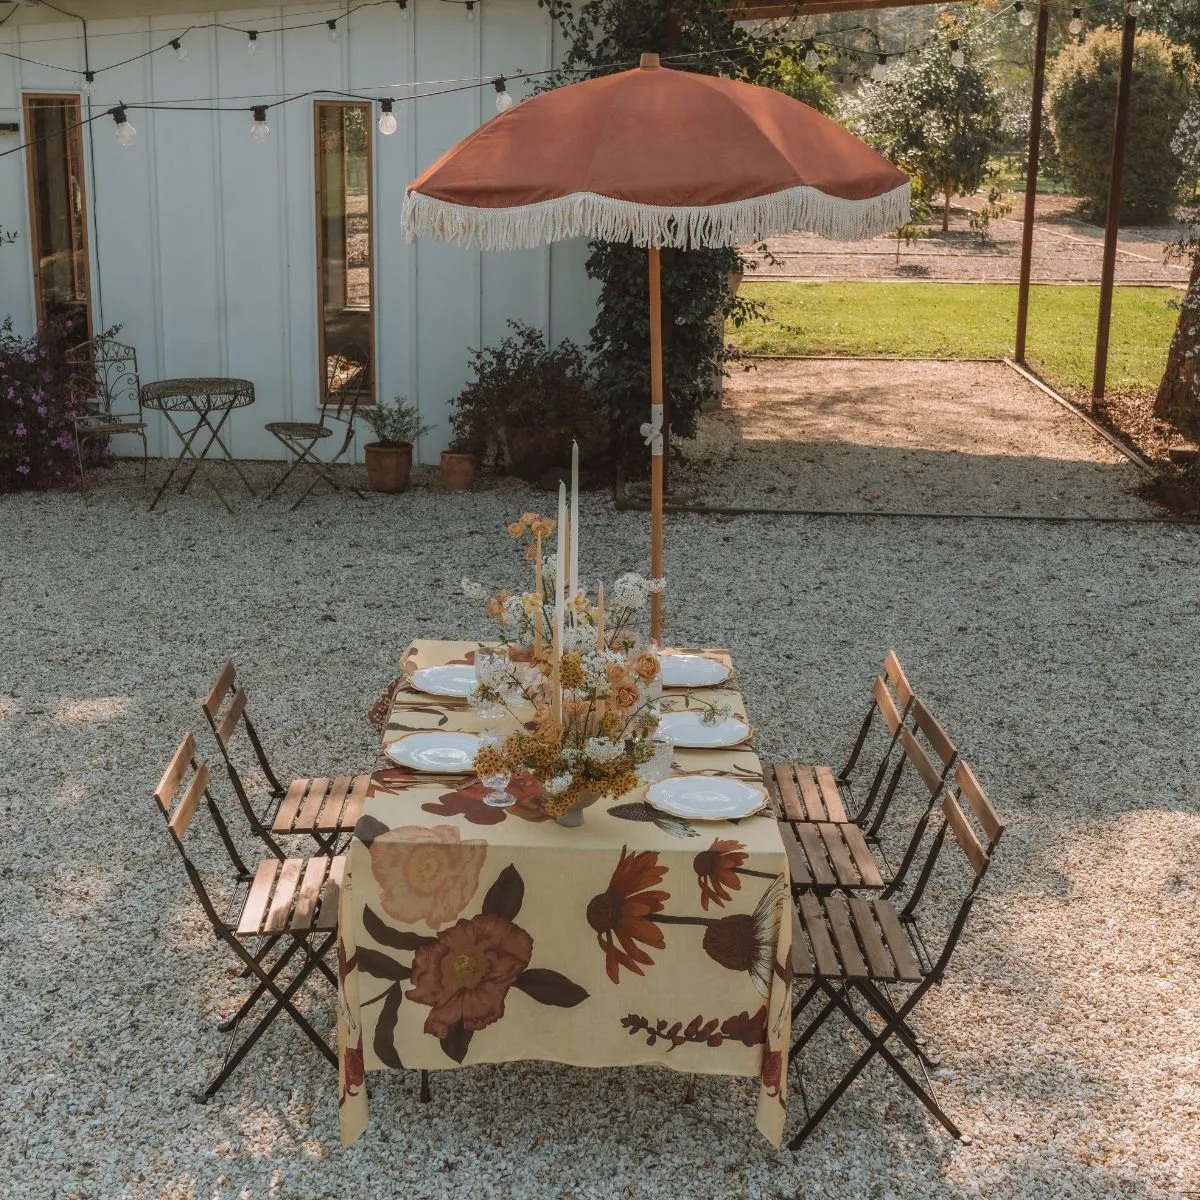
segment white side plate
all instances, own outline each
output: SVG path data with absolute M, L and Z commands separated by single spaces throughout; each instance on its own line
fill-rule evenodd
M 724 748 L 737 745 L 747 740 L 751 735 L 750 727 L 738 717 L 730 717 L 713 725 L 704 725 L 702 712 L 666 712 L 660 719 L 659 732 L 673 741 L 678 748 Z
M 466 698 L 477 684 L 473 665 L 453 664 L 422 668 L 414 672 L 411 681 L 413 688 L 429 695 Z
M 702 688 L 715 686 L 729 679 L 731 671 L 725 664 L 703 656 L 694 654 L 670 654 L 659 656 L 661 667 L 661 682 L 664 687 L 677 688 Z
M 480 739 L 474 734 L 455 732 L 430 731 L 409 733 L 385 747 L 385 754 L 395 763 L 420 772 L 446 774 L 466 774 L 472 772 L 475 755 L 480 745 Z
M 677 817 L 693 820 L 725 820 L 748 816 L 762 809 L 766 802 L 766 796 L 762 789 L 736 779 L 705 776 L 676 776 L 654 784 L 647 789 L 646 800 L 654 808 Z

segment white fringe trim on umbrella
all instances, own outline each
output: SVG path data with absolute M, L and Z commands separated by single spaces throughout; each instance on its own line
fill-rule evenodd
M 499 250 L 527 248 L 575 237 L 659 247 L 729 247 L 796 230 L 810 231 L 834 240 L 864 240 L 909 222 L 910 216 L 910 186 L 907 182 L 887 193 L 863 200 L 841 199 L 807 185 L 718 205 L 669 207 L 642 204 L 593 193 L 578 193 L 525 206 L 492 208 L 458 205 L 414 192 L 407 194 L 402 221 L 408 241 L 426 234 L 474 249 Z

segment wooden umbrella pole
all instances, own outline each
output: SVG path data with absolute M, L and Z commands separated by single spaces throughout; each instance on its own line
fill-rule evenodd
M 652 461 L 651 500 L 652 520 L 651 543 L 651 576 L 656 579 L 661 578 L 663 573 L 662 549 L 663 539 L 663 441 L 661 431 L 663 396 L 663 374 L 660 253 L 657 247 L 650 247 L 648 252 L 649 264 L 649 306 L 651 373 L 651 443 Z M 651 595 L 651 637 L 661 644 L 662 594 L 657 592 Z

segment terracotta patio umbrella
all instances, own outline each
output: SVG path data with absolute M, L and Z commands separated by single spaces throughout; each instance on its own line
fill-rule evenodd
M 575 237 L 631 243 L 649 249 L 651 415 L 642 431 L 652 452 L 652 575 L 662 575 L 662 358 L 660 248 L 730 247 L 800 228 L 840 240 L 870 238 L 909 219 L 909 182 L 901 171 L 827 117 L 779 92 L 727 79 L 660 67 L 658 55 L 645 54 L 639 68 L 566 86 L 525 100 L 479 127 L 408 186 L 403 222 L 409 241 L 426 234 L 485 251 L 524 248 Z M 652 635 L 661 635 L 660 596 L 653 597 Z

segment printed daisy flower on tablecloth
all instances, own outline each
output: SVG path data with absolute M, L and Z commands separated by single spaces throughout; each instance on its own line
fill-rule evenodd
M 732 898 L 731 892 L 741 890 L 741 881 L 735 870 L 744 864 L 748 856 L 742 843 L 731 840 L 715 839 L 710 848 L 696 855 L 693 862 L 700 888 L 702 908 L 707 911 L 711 902 L 721 907 Z
M 619 971 L 622 966 L 639 975 L 643 974 L 642 965 L 652 965 L 654 960 L 641 946 L 664 949 L 665 941 L 662 930 L 648 918 L 662 911 L 664 904 L 670 897 L 666 891 L 654 890 L 666 874 L 666 867 L 658 865 L 658 852 L 649 851 L 629 853 L 627 846 L 623 846 L 618 864 L 605 891 L 593 897 L 587 906 L 586 916 L 606 957 L 606 971 L 613 983 L 620 983 Z

